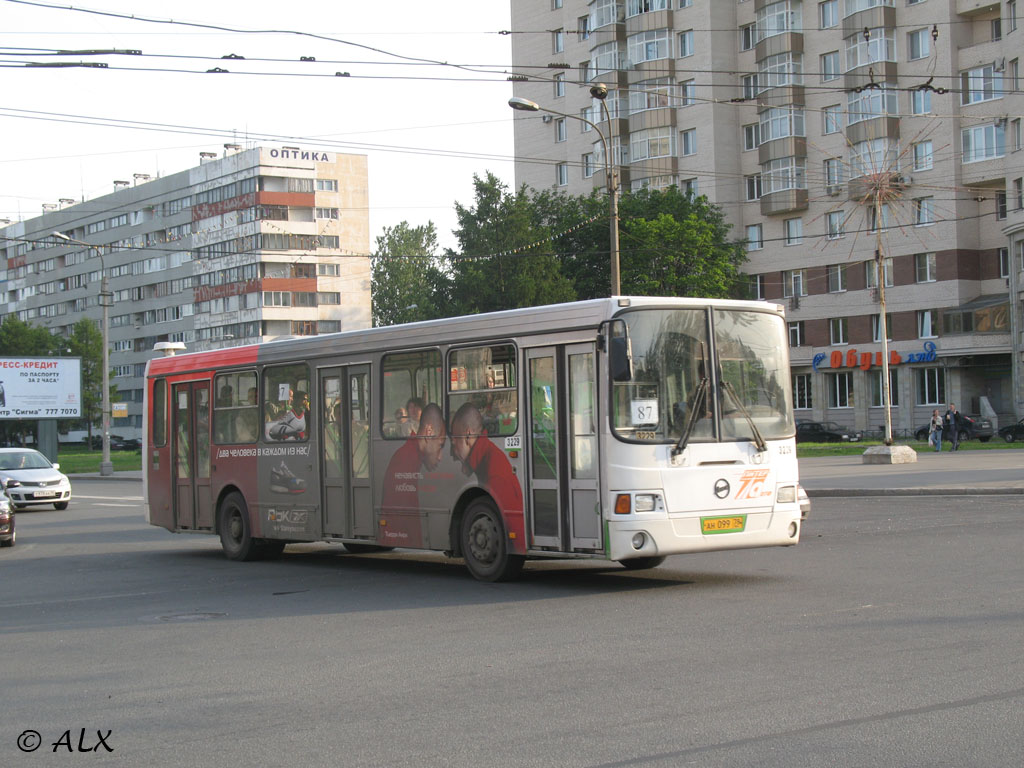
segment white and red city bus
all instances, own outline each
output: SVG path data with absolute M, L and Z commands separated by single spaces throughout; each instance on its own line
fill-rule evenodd
M 288 340 L 154 359 L 147 367 L 144 469 L 147 521 L 172 531 L 219 534 L 226 556 L 240 561 L 279 554 L 288 542 L 336 542 L 357 553 L 402 547 L 437 550 L 462 559 L 476 579 L 513 579 L 527 558 L 595 558 L 617 561 L 628 568 L 652 568 L 674 553 L 797 544 L 801 525 L 786 326 L 782 307 L 762 302 L 692 299 L 617 297 Z

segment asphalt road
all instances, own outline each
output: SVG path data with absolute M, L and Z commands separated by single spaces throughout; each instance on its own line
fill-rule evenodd
M 475 583 L 461 566 L 430 554 L 352 556 L 326 545 L 291 547 L 279 562 L 228 563 L 211 536 L 177 536 L 143 524 L 136 482 L 80 481 L 70 510 L 18 513 L 19 545 L 0 553 L 0 765 L 189 766 L 918 766 L 1019 766 L 1024 755 L 1024 661 L 1019 647 L 1024 633 L 1024 504 L 1020 496 L 817 500 L 799 547 L 674 557 L 657 570 L 639 573 L 595 563 L 530 563 L 516 584 Z M 18 750 L 19 734 L 37 730 L 41 746 L 29 755 Z M 99 750 L 82 759 L 67 755 L 80 741 Z

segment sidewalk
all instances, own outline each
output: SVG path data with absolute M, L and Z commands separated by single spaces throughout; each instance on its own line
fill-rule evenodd
M 919 452 L 917 463 L 892 465 L 865 465 L 860 455 L 799 459 L 800 482 L 811 497 L 835 496 L 1024 494 L 1024 450 L 1005 449 L 1001 450 L 965 451 L 936 453 L 930 450 Z

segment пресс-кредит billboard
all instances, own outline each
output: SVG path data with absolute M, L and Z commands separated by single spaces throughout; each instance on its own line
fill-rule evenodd
M 61 358 L 11 357 L 0 359 L 0 419 L 38 419 L 81 418 L 81 358 Z

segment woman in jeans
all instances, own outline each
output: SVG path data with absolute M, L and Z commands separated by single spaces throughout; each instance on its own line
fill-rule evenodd
M 929 441 L 936 452 L 941 452 L 942 435 L 944 423 L 943 418 L 939 413 L 938 409 L 934 409 L 929 424 Z

